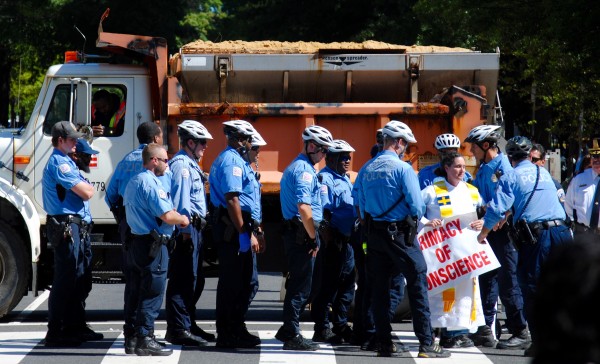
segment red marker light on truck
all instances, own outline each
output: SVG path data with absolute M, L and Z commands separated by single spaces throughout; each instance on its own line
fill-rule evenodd
M 65 63 L 78 62 L 78 52 L 76 51 L 66 51 L 65 54 Z

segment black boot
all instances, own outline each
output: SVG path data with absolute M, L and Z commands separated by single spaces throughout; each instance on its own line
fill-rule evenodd
M 165 336 L 165 340 L 175 345 L 198 346 L 204 346 L 208 345 L 208 342 L 200 337 L 193 334 L 187 330 L 168 330 Z
M 196 325 L 192 325 L 190 330 L 192 334 L 197 336 L 209 342 L 215 342 L 216 338 L 214 334 L 206 332 L 198 326 Z
M 149 336 L 143 337 L 137 337 L 137 343 L 135 349 L 135 354 L 139 356 L 168 356 L 173 353 L 172 349 L 166 348 L 162 346 L 153 338 Z

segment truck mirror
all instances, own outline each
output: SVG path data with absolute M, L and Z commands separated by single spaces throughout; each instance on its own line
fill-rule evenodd
M 71 122 L 77 125 L 84 125 L 88 126 L 91 125 L 90 117 L 91 111 L 91 88 L 89 82 L 83 79 L 77 78 L 71 80 L 71 102 L 74 107 Z

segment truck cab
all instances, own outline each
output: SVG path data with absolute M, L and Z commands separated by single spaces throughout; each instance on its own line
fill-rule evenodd
M 94 230 L 93 238 L 96 244 L 107 245 L 113 244 L 116 228 L 113 216 L 104 200 L 106 187 L 116 165 L 125 154 L 137 147 L 136 129 L 140 123 L 153 120 L 152 109 L 150 102 L 148 69 L 142 66 L 71 62 L 53 66 L 48 71 L 30 120 L 22 129 L 5 131 L 0 136 L 0 159 L 7 168 L 0 168 L 0 317 L 15 306 L 30 283 L 34 291 L 51 283 L 43 277 L 52 277 L 52 254 L 45 245 L 44 230 L 46 214 L 43 208 L 42 176 L 47 161 L 53 149 L 50 133 L 53 125 L 59 121 L 68 120 L 87 133 L 92 146 L 100 154 L 93 156 L 89 174 L 81 172 L 97 190 L 90 202 L 91 213 L 97 226 Z M 91 129 L 93 121 L 93 95 L 100 90 L 106 90 L 126 106 L 120 122 L 124 123 L 122 132 L 93 136 Z M 16 178 L 18 172 L 28 177 L 28 181 Z

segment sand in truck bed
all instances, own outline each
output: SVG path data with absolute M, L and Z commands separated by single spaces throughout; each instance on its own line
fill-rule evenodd
M 185 54 L 239 53 L 242 54 L 307 54 L 316 53 L 322 50 L 359 50 L 364 53 L 367 50 L 376 50 L 380 52 L 383 50 L 404 50 L 405 53 L 435 53 L 458 52 L 472 52 L 471 50 L 463 48 L 455 48 L 435 46 L 408 46 L 392 44 L 370 40 L 361 43 L 347 42 L 334 42 L 330 43 L 308 42 L 252 41 L 237 41 L 210 42 L 212 41 L 196 41 L 185 45 L 181 48 L 181 52 Z

